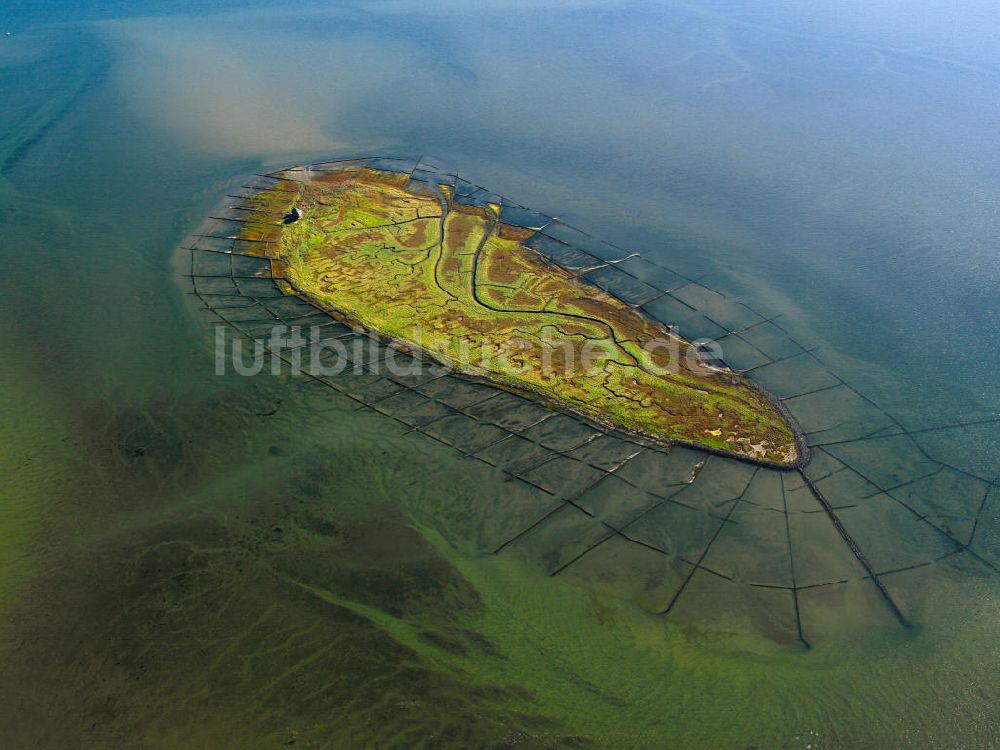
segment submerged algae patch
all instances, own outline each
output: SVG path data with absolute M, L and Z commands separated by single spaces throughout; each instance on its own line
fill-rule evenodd
M 448 184 L 360 166 L 346 165 L 334 170 L 277 174 L 273 186 L 254 197 L 259 206 L 243 223 L 239 238 L 275 260 L 276 269 L 294 291 L 318 306 L 464 374 L 480 378 L 603 425 L 663 444 L 679 442 L 773 465 L 795 466 L 805 459 L 796 428 L 776 402 L 746 378 L 726 368 L 707 364 L 694 346 L 677 332 L 640 312 L 637 307 L 665 294 L 615 266 L 632 253 L 606 262 L 539 231 L 545 224 L 491 199 L 476 203 Z

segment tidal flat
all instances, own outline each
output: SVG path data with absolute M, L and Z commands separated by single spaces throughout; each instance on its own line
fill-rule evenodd
M 1 472 L 0 742 L 4 747 L 161 748 L 293 747 L 960 748 L 998 745 L 998 602 L 997 431 L 995 222 L 998 110 L 995 24 L 969 6 L 911 24 L 881 5 L 850 18 L 820 3 L 807 9 L 709 2 L 688 5 L 492 7 L 472 16 L 455 7 L 413 4 L 246 8 L 58 3 L 11 15 L 11 37 L 0 37 L 0 221 L 8 271 L 0 277 Z M 830 389 L 799 400 L 797 419 L 818 446 L 809 476 L 836 504 L 835 511 L 907 621 L 903 627 L 803 483 L 713 456 L 685 483 L 705 456 L 678 448 L 669 465 L 639 464 L 626 478 L 648 494 L 611 482 L 572 514 L 558 498 L 509 479 L 507 463 L 479 461 L 317 382 L 285 375 L 215 376 L 214 321 L 196 307 L 176 252 L 224 193 L 240 193 L 241 175 L 363 153 L 430 154 L 481 184 L 665 264 L 772 317 L 788 335 L 762 324 L 751 342 L 774 360 L 794 354 L 789 335 L 897 421 L 894 427 L 860 397 Z M 833 384 L 790 361 L 756 374 L 781 398 Z M 671 558 L 605 532 L 654 504 L 667 483 L 682 492 L 650 516 L 641 538 Z M 764 363 L 751 347 L 724 341 L 726 355 L 748 368 Z M 708 297 L 687 300 L 701 311 L 723 303 Z M 496 550 L 549 512 L 549 521 Z M 692 334 L 710 324 L 691 313 Z

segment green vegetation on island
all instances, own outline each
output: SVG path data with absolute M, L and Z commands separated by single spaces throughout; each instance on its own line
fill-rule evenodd
M 288 174 L 252 199 L 254 207 L 239 236 L 260 241 L 287 290 L 340 317 L 462 373 L 532 397 L 601 424 L 662 443 L 682 442 L 762 462 L 791 466 L 802 460 L 795 428 L 765 392 L 737 373 L 703 363 L 690 342 L 609 294 L 553 263 L 525 244 L 535 232 L 501 222 L 499 204 L 467 205 L 455 201 L 448 185 L 409 187 L 406 175 L 356 166 L 325 172 Z M 296 208 L 294 221 L 281 220 Z

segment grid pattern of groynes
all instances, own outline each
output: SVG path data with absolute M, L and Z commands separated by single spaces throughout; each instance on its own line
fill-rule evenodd
M 259 175 L 243 186 L 188 244 L 193 295 L 209 315 L 259 343 L 276 325 L 319 326 L 323 335 L 277 355 L 289 363 L 311 357 L 329 367 L 346 352 L 347 367 L 337 374 L 308 376 L 351 400 L 357 409 L 370 409 L 465 456 L 493 467 L 510 480 L 509 503 L 486 520 L 476 540 L 485 551 L 528 557 L 551 576 L 579 574 L 582 579 L 630 577 L 642 584 L 630 587 L 639 603 L 652 612 L 671 616 L 690 608 L 694 618 L 719 617 L 727 607 L 744 608 L 765 627 L 809 647 L 810 607 L 841 587 L 858 582 L 887 620 L 908 628 L 895 583 L 901 574 L 940 564 L 978 572 L 999 570 L 998 531 L 987 518 L 996 511 L 996 480 L 934 455 L 924 442 L 932 436 L 998 424 L 996 414 L 911 429 L 825 365 L 817 351 L 798 341 L 773 318 L 692 278 L 513 202 L 424 161 L 375 157 L 313 164 Z M 408 188 L 438 193 L 438 185 L 450 185 L 454 201 L 476 205 L 500 203 L 502 222 L 535 231 L 527 243 L 543 257 L 693 340 L 717 341 L 724 349 L 725 364 L 766 388 L 801 425 L 813 454 L 810 464 L 787 472 L 688 447 L 663 448 L 601 427 L 502 390 L 452 374 L 429 363 L 408 363 L 410 356 L 336 320 L 303 299 L 285 294 L 276 282 L 278 261 L 266 256 L 267 239 L 238 239 L 252 196 L 264 190 L 291 189 L 291 181 L 349 165 L 408 174 Z

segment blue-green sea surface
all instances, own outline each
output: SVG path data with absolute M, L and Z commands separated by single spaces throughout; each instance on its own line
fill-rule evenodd
M 23 3 L 8 3 L 0 48 L 0 463 L 0 746 L 12 748 L 355 748 L 478 747 L 944 749 L 1000 746 L 1000 546 L 997 366 L 1000 221 L 1000 16 L 987 2 L 852 3 L 715 0 L 658 3 L 319 3 Z M 917 522 L 880 526 L 862 541 L 888 587 L 910 625 L 902 628 L 866 577 L 797 592 L 809 649 L 796 638 L 787 592 L 727 586 L 720 576 L 695 576 L 678 617 L 656 615 L 664 574 L 627 544 L 610 543 L 562 575 L 548 575 L 544 543 L 571 550 L 585 532 L 563 525 L 494 556 L 491 541 L 545 509 L 516 482 L 306 379 L 286 375 L 216 376 L 212 329 L 195 309 L 176 249 L 228 192 L 262 169 L 369 154 L 431 157 L 481 185 L 663 263 L 767 314 L 909 430 L 978 421 L 979 425 L 924 433 L 931 464 L 893 440 L 829 449 L 840 461 L 870 467 L 884 487 L 921 477 L 956 537 L 974 519 L 974 551 L 946 549 Z M 805 539 L 798 575 L 821 577 L 843 563 L 844 548 L 824 514 L 756 516 L 748 512 L 719 567 L 749 582 L 770 538 Z M 851 407 L 832 399 L 811 417 L 833 427 Z

